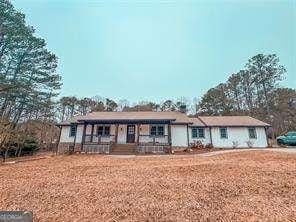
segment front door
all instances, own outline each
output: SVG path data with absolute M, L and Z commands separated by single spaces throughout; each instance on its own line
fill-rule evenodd
M 127 143 L 134 143 L 135 141 L 135 125 L 127 125 Z

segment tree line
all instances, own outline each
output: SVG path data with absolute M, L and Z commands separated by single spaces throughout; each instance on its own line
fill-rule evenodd
M 237 73 L 232 74 L 225 83 L 222 83 L 208 90 L 202 97 L 198 105 L 198 115 L 248 115 L 270 123 L 273 127 L 275 133 L 278 134 L 291 130 L 295 130 L 296 126 L 296 90 L 291 88 L 286 88 L 280 87 L 280 82 L 285 78 L 286 70 L 280 63 L 278 57 L 274 54 L 259 54 L 249 59 L 244 68 Z
M 63 121 L 71 118 L 76 115 L 84 115 L 90 112 L 113 111 L 123 111 L 127 112 L 136 111 L 181 111 L 186 112 L 190 110 L 195 113 L 195 102 L 183 97 L 176 100 L 172 100 L 168 99 L 160 103 L 149 101 L 142 101 L 132 104 L 127 100 L 123 99 L 123 100 L 116 101 L 109 98 L 105 98 L 97 96 L 90 98 L 87 97 L 81 98 L 74 96 L 68 97 L 63 97 L 59 99 L 56 103 L 56 121 Z
M 5 149 L 11 141 L 15 141 L 10 146 L 14 145 L 19 146 L 19 143 L 24 143 L 27 138 L 27 134 L 26 129 L 21 129 L 21 123 L 31 120 L 42 120 L 47 121 L 52 119 L 54 103 L 52 99 L 56 96 L 61 85 L 61 77 L 57 74 L 56 70 L 58 63 L 58 59 L 56 55 L 49 51 L 46 47 L 46 43 L 44 39 L 36 37 L 34 28 L 26 24 L 24 14 L 16 10 L 10 2 L 6 0 L 0 0 L 0 149 Z

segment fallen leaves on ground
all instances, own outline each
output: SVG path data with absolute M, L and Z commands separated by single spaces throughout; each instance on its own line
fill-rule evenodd
M 291 221 L 296 220 L 296 155 L 292 154 L 256 151 L 248 151 L 238 153 L 230 153 L 209 157 L 203 157 L 194 155 L 182 156 L 165 155 L 161 156 L 139 156 L 126 158 L 98 155 L 85 155 L 59 156 L 32 161 L 0 166 L 0 210 L 32 210 L 36 221 Z

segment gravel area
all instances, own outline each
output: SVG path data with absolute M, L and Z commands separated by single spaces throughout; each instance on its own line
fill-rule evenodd
M 182 156 L 132 156 L 124 158 L 112 156 L 88 155 L 56 156 L 38 160 L 21 162 L 13 164 L 0 165 L 0 210 L 32 210 L 36 221 L 198 221 L 295 221 L 296 215 L 296 155 L 285 152 L 254 151 L 234 152 L 211 156 L 192 155 Z

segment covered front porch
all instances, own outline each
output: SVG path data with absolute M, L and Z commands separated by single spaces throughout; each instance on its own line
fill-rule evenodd
M 85 121 L 83 124 L 83 129 L 81 151 L 87 153 L 104 153 L 108 154 L 117 153 L 163 153 L 171 148 L 171 121 L 149 121 L 145 120 L 145 121 L 96 121 Z

